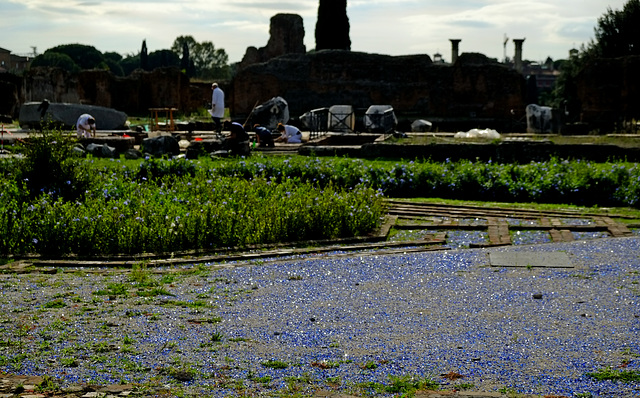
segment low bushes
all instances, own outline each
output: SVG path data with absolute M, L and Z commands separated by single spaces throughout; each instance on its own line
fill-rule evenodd
M 140 182 L 121 179 L 115 179 L 87 192 L 82 201 L 68 201 L 45 194 L 30 202 L 18 202 L 6 189 L 0 196 L 0 205 L 3 209 L 0 219 L 0 229 L 4 232 L 0 239 L 0 253 L 7 254 L 37 253 L 55 255 L 73 253 L 84 255 L 119 253 L 171 252 L 176 250 L 213 249 L 222 247 L 363 235 L 377 227 L 384 212 L 382 199 L 374 190 L 361 186 L 348 190 L 331 185 L 320 189 L 310 183 L 291 179 L 278 184 L 263 179 L 245 180 L 233 177 L 222 177 L 211 179 L 200 177 L 163 178 L 159 181 Z M 15 187 L 5 181 L 4 186 L 17 191 Z
M 226 159 L 220 160 L 150 159 L 135 161 L 76 159 L 69 157 L 71 142 L 55 134 L 45 134 L 25 149 L 26 159 L 0 161 L 0 232 L 0 255 L 35 253 L 46 255 L 76 254 L 91 255 L 120 253 L 169 252 L 184 250 L 211 250 L 223 247 L 365 235 L 378 227 L 385 211 L 383 197 L 431 197 L 514 202 L 560 203 L 591 206 L 638 206 L 640 194 L 640 171 L 635 163 L 597 163 L 557 160 L 519 165 L 464 161 L 454 162 L 415 162 L 367 161 L 358 159 L 254 156 L 249 159 Z
M 348 187 L 362 184 L 380 191 L 387 197 L 431 197 L 453 199 L 487 201 L 557 203 L 587 206 L 638 206 L 640 197 L 640 169 L 636 163 L 617 162 L 613 163 L 599 163 L 553 159 L 546 162 L 534 162 L 522 165 L 467 161 L 447 162 L 414 161 L 410 162 L 368 161 L 358 159 L 306 158 L 302 157 L 274 158 L 255 158 L 238 162 L 227 161 L 214 163 L 210 167 L 215 168 L 217 174 L 247 178 L 262 176 L 280 181 L 292 177 L 322 185 L 330 183 Z

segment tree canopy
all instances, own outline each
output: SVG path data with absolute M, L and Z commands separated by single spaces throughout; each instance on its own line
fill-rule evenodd
M 226 79 L 230 77 L 230 67 L 228 63 L 228 55 L 224 49 L 216 48 L 212 42 L 208 41 L 199 43 L 191 36 L 179 36 L 175 40 L 171 49 L 164 49 L 148 52 L 146 40 L 143 40 L 139 54 L 122 55 L 115 52 L 107 52 L 103 53 L 91 46 L 79 44 L 67 44 L 54 47 L 35 57 L 30 66 L 35 67 L 42 66 L 59 67 L 71 72 L 77 72 L 83 69 L 98 69 L 109 70 L 118 76 L 127 76 L 137 69 L 152 70 L 156 68 L 173 66 L 181 68 L 188 76 L 203 79 Z
M 594 60 L 598 58 L 615 58 L 633 55 L 640 55 L 640 0 L 630 0 L 624 5 L 622 10 L 613 10 L 608 7 L 605 14 L 598 19 L 595 30 L 595 40 L 591 41 L 587 46 L 583 45 L 578 53 L 562 64 L 561 73 L 556 82 L 554 93 L 554 105 L 567 111 L 571 116 L 576 117 L 580 114 L 581 105 L 578 99 L 576 81 L 579 74 Z
M 80 69 L 76 63 L 69 56 L 65 54 L 53 52 L 46 52 L 39 55 L 34 58 L 31 63 L 31 67 L 57 67 L 67 71 L 68 72 L 78 72 Z
M 202 79 L 208 80 L 213 79 L 224 79 L 229 77 L 230 71 L 228 63 L 228 55 L 224 49 L 217 49 L 212 42 L 206 41 L 199 43 L 191 36 L 179 36 L 174 42 L 171 49 L 175 54 L 182 57 L 182 68 L 188 75 Z M 185 55 L 189 58 L 187 63 L 184 59 Z M 185 68 L 186 64 L 189 67 Z
M 68 55 L 80 69 L 104 69 L 104 57 L 102 53 L 93 46 L 78 44 L 67 44 L 65 45 L 60 45 L 46 50 L 45 53 L 48 52 L 64 54 Z
M 608 8 L 606 14 L 599 18 L 597 27 L 595 29 L 595 35 L 596 41 L 591 44 L 591 50 L 597 56 L 605 58 L 612 58 L 630 55 L 640 55 L 640 0 L 629 0 L 624 6 L 622 10 L 614 10 Z

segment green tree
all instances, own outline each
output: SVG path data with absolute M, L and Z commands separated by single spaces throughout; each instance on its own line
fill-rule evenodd
M 190 63 L 190 57 L 189 48 L 187 44 L 183 42 L 182 51 L 182 56 L 180 60 L 180 65 L 182 70 L 186 73 L 188 72 Z
M 118 76 L 124 76 L 124 71 L 120 63 L 123 58 L 119 53 L 113 52 L 106 52 L 103 54 L 104 58 L 104 62 L 110 71 L 114 74 Z
M 194 36 L 180 36 L 175 39 L 172 45 L 171 50 L 178 55 L 182 53 L 185 45 L 187 47 L 190 54 L 194 54 L 197 50 L 198 42 L 192 37 Z
M 68 55 L 59 53 L 51 52 L 46 52 L 35 57 L 31 63 L 30 67 L 57 67 L 65 70 L 71 73 L 79 72 L 80 68 Z
M 150 71 L 156 68 L 174 66 L 176 67 L 180 66 L 180 59 L 175 53 L 170 50 L 160 50 L 149 53 L 148 58 L 148 66 Z
M 120 54 L 115 52 L 105 52 L 103 55 L 104 59 L 106 60 L 110 60 L 116 62 L 120 62 L 123 58 L 124 57 Z
M 640 55 L 640 0 L 629 0 L 624 6 L 622 10 L 613 10 L 607 7 L 607 13 L 598 19 L 598 24 L 595 30 L 595 36 L 596 40 L 592 45 L 592 50 L 596 56 L 607 58 L 612 58 L 630 55 Z
M 188 50 L 190 60 L 189 67 L 193 69 L 191 75 L 203 79 L 225 79 L 230 77 L 230 68 L 228 64 L 228 55 L 224 49 L 216 49 L 215 45 L 209 41 L 199 43 L 191 36 L 179 36 L 174 42 L 171 49 L 176 55 L 184 54 L 185 45 Z
M 51 48 L 45 51 L 45 53 L 58 53 L 67 55 L 82 69 L 90 69 L 101 68 L 100 64 L 104 62 L 104 57 L 102 53 L 94 47 L 92 46 L 77 44 L 65 44 L 67 45 L 62 45 Z
M 228 78 L 229 76 L 228 55 L 224 49 L 216 49 L 213 43 L 208 41 L 204 41 L 198 47 L 198 53 L 194 63 L 199 66 L 199 70 L 198 77 L 205 79 L 219 79 Z
M 567 112 L 570 120 L 577 120 L 581 111 L 581 104 L 578 98 L 577 78 L 589 64 L 598 58 L 613 58 L 632 55 L 640 55 L 640 0 L 629 0 L 624 6 L 622 10 L 613 10 L 609 7 L 606 13 L 598 19 L 597 25 L 594 29 L 595 33 L 595 41 L 591 41 L 587 46 L 583 45 L 578 53 L 560 65 L 561 73 L 556 82 L 553 105 Z
M 220 48 L 216 48 L 212 42 L 206 41 L 199 43 L 191 36 L 180 36 L 174 40 L 171 50 L 177 55 L 184 54 L 185 46 L 189 55 L 189 69 L 185 71 L 189 76 L 194 76 L 201 79 L 228 79 L 230 76 L 229 57 L 224 49 Z M 183 64 L 182 69 L 185 69 Z
M 119 66 L 123 69 L 123 75 L 126 76 L 130 75 L 134 70 L 139 69 L 141 64 L 140 55 L 139 54 L 135 55 L 130 55 L 125 57 L 119 62 Z

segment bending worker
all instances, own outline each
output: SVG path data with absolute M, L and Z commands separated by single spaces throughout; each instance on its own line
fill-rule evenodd
M 277 131 L 279 131 L 282 135 L 275 140 L 279 142 L 294 143 L 302 143 L 302 134 L 298 128 L 294 126 L 289 125 L 285 125 L 280 122 L 277 127 Z
M 82 114 L 77 121 L 76 126 L 78 138 L 88 138 L 95 137 L 96 129 L 96 122 L 94 117 L 89 114 Z

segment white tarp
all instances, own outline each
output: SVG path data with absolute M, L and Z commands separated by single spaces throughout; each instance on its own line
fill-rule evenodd
M 472 129 L 466 132 L 457 132 L 454 136 L 454 138 L 459 139 L 500 139 L 501 135 L 495 130 L 491 129 Z

